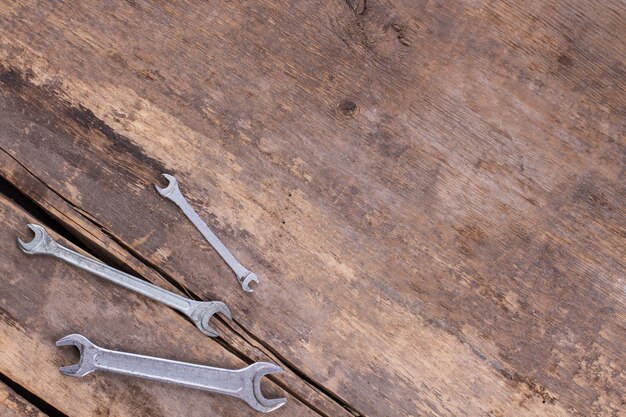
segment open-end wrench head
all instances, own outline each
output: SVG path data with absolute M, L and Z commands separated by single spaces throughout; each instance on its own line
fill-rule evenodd
M 28 254 L 32 254 L 49 253 L 49 250 L 54 243 L 52 239 L 48 234 L 46 230 L 42 226 L 35 224 L 30 224 L 26 225 L 34 232 L 34 237 L 31 241 L 27 242 L 23 241 L 22 239 L 18 238 L 18 243 L 22 251 Z
M 240 279 L 240 283 L 243 290 L 247 292 L 253 292 L 253 288 L 252 290 L 249 285 L 253 281 L 257 283 L 258 284 L 259 283 L 259 279 L 257 275 L 251 272 L 250 272 Z
M 261 378 L 269 374 L 282 373 L 283 369 L 275 364 L 267 362 L 257 362 L 247 367 L 243 370 L 251 384 L 245 386 L 242 398 L 245 401 L 253 408 L 262 412 L 270 412 L 275 410 L 282 406 L 287 402 L 287 398 L 281 398 L 269 399 L 264 396 L 261 390 Z
M 155 187 L 158 192 L 163 196 L 167 198 L 170 198 L 171 194 L 178 190 L 178 183 L 175 177 L 169 174 L 167 174 L 163 173 L 162 175 L 167 179 L 169 183 L 168 184 L 165 188 L 162 188 L 155 184 Z
M 62 338 L 56 342 L 56 346 L 60 347 L 65 346 L 74 346 L 79 349 L 80 359 L 77 364 L 60 367 L 59 370 L 64 375 L 76 377 L 82 377 L 96 370 L 94 363 L 95 356 L 100 349 L 85 337 L 79 334 L 72 334 Z
M 232 316 L 230 310 L 223 302 L 217 301 L 211 301 L 209 302 L 198 302 L 190 316 L 190 317 L 196 325 L 198 329 L 208 336 L 213 337 L 218 337 L 219 335 L 218 331 L 209 324 L 209 321 L 213 315 L 220 313 L 232 321 Z

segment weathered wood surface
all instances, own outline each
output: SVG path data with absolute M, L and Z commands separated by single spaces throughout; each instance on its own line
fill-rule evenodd
M 47 414 L 43 413 L 5 384 L 0 381 L 0 414 L 4 417 L 43 417 Z
M 305 408 L 322 415 L 414 416 L 423 415 L 618 416 L 624 407 L 625 375 L 624 173 L 625 59 L 624 2 L 377 2 L 348 1 L 278 5 L 270 1 L 165 3 L 123 2 L 4 2 L 0 10 L 0 174 L 96 254 L 165 287 L 171 282 L 197 296 L 224 300 L 234 312 L 235 323 L 218 323 L 224 337 L 218 342 L 203 339 L 184 319 L 151 303 L 93 282 L 50 261 L 24 259 L 11 242 L 2 253 L 3 280 L 11 280 L 19 266 L 21 281 L 3 288 L 1 309 L 19 312 L 18 300 L 45 295 L 48 287 L 80 294 L 87 318 L 72 316 L 66 300 L 53 300 L 20 329 L 3 317 L 2 332 L 38 347 L 53 385 L 37 381 L 21 350 L 2 354 L 2 372 L 63 412 L 74 416 L 74 405 L 88 403 L 88 413 L 174 415 L 187 405 L 186 416 L 202 411 L 240 416 L 249 411 L 213 395 L 176 398 L 164 387 L 99 376 L 90 381 L 67 380 L 55 374 L 61 353 L 50 343 L 65 330 L 88 330 L 93 339 L 126 349 L 187 359 L 209 357 L 223 365 L 270 358 L 289 369 L 275 381 L 291 395 L 282 415 L 305 415 Z M 230 271 L 177 210 L 152 189 L 163 171 L 176 174 L 192 203 L 244 264 L 263 280 L 253 295 L 242 294 Z M 158 401 L 158 409 L 121 395 L 128 383 Z M 16 222 L 1 233 L 10 242 L 25 229 Z M 51 270 L 59 286 L 37 286 Z M 14 221 L 27 217 L 16 208 L 4 209 Z
M 212 395 L 203 392 L 112 375 L 79 379 L 65 377 L 58 372 L 58 367 L 75 363 L 78 358 L 77 352 L 70 348 L 59 349 L 54 342 L 67 334 L 79 333 L 88 337 L 91 341 L 104 347 L 196 363 L 215 364 L 229 368 L 240 368 L 246 365 L 242 360 L 199 332 L 179 314 L 98 278 L 48 257 L 40 257 L 36 262 L 16 249 L 15 232 L 35 220 L 6 199 L 0 199 L 0 218 L 4 226 L 0 232 L 3 261 L 0 265 L 0 274 L 4 277 L 1 316 L 3 325 L 0 329 L 0 364 L 3 374 L 23 387 L 27 387 L 56 409 L 68 415 L 77 416 L 122 415 L 144 416 L 167 415 L 227 416 L 256 415 L 256 411 L 234 398 Z M 317 415 L 294 398 L 289 398 L 291 410 L 277 410 L 274 415 Z M 276 396 L 282 392 L 268 384 L 268 396 Z M 70 242 L 60 239 L 61 243 L 74 247 Z

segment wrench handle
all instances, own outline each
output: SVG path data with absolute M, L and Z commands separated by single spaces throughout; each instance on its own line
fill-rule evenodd
M 200 232 L 207 241 L 218 253 L 236 275 L 240 283 L 251 272 L 240 264 L 233 255 L 217 236 L 213 233 L 205 222 L 190 205 L 184 197 L 177 186 L 166 197 L 175 203 L 183 212 L 186 216 Z
M 83 255 L 63 246 L 55 241 L 51 240 L 46 252 L 41 252 L 55 257 L 123 287 L 134 291 L 154 300 L 158 301 L 170 307 L 189 315 L 192 310 L 194 301 L 188 299 L 145 281 L 118 270 L 92 258 Z
M 240 398 L 244 388 L 244 370 L 230 370 L 181 362 L 135 354 L 99 348 L 98 352 L 94 354 L 93 364 L 96 369 L 115 373 L 148 379 L 229 395 Z

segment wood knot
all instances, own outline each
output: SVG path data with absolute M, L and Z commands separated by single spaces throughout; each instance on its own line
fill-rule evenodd
M 572 66 L 573 62 L 572 58 L 567 55 L 560 55 L 557 60 L 559 64 L 560 64 L 565 67 L 569 67 Z
M 385 25 L 384 24 L 383 28 L 386 32 L 390 27 L 395 33 L 397 39 L 400 44 L 404 46 L 410 46 L 411 42 L 407 39 L 406 32 L 406 27 L 404 24 L 394 23 L 389 23 Z
M 338 109 L 340 113 L 346 116 L 353 116 L 357 109 L 357 105 L 354 101 L 347 99 L 345 99 L 339 104 Z
M 347 3 L 357 16 L 363 14 L 365 10 L 366 6 L 366 0 L 346 0 Z

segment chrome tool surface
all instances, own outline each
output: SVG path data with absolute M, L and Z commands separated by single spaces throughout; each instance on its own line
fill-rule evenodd
M 218 253 L 222 258 L 234 272 L 243 290 L 249 293 L 253 291 L 249 285 L 252 281 L 259 282 L 258 276 L 241 265 L 232 254 L 193 209 L 182 194 L 178 186 L 178 182 L 174 176 L 167 174 L 162 174 L 169 182 L 168 186 L 164 188 L 155 185 L 158 192 L 164 197 L 172 201 L 177 205 L 200 232 L 207 241 Z
M 82 377 L 94 371 L 107 371 L 147 379 L 170 383 L 232 396 L 241 399 L 256 410 L 263 412 L 270 412 L 286 404 L 287 398 L 266 399 L 263 395 L 260 385 L 261 378 L 268 374 L 282 372 L 282 368 L 274 364 L 265 362 L 258 362 L 241 369 L 233 370 L 205 366 L 141 355 L 110 350 L 96 346 L 85 337 L 79 334 L 73 334 L 64 337 L 56 342 L 56 346 L 68 346 L 72 345 L 78 348 L 80 352 L 80 361 L 76 364 L 62 367 L 58 370 L 65 375 L 77 377 Z
M 218 337 L 218 332 L 209 325 L 209 320 L 215 313 L 221 313 L 228 318 L 232 319 L 230 311 L 226 305 L 219 301 L 204 302 L 192 300 L 164 289 L 111 267 L 97 260 L 83 255 L 63 246 L 52 239 L 43 227 L 33 224 L 28 224 L 29 228 L 34 232 L 35 236 L 30 242 L 25 242 L 18 238 L 18 242 L 22 250 L 28 254 L 39 254 L 50 255 L 94 274 L 100 277 L 153 299 L 181 312 L 190 318 L 197 327 L 205 334 L 212 337 Z

